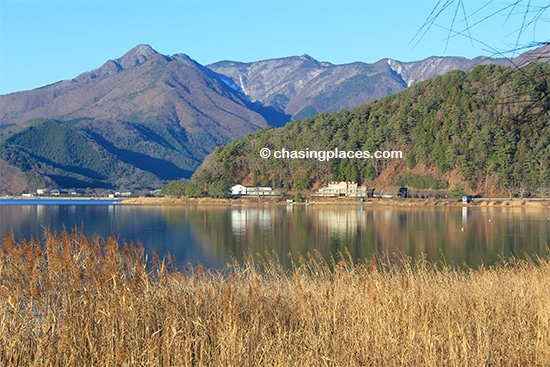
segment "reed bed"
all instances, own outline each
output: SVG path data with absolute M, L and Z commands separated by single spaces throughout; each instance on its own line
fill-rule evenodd
M 504 261 L 499 265 L 477 269 L 460 269 L 405 259 L 395 266 L 374 257 L 358 264 L 347 257 L 327 263 L 314 254 L 305 257 L 290 270 L 282 268 L 275 256 L 268 253 L 248 258 L 241 264 L 234 263 L 223 272 L 209 271 L 200 265 L 180 270 L 155 256 L 148 261 L 141 245 L 119 244 L 115 238 L 85 237 L 78 229 L 68 233 L 44 232 L 43 238 L 15 241 L 12 234 L 4 237 L 0 252 L 0 365 L 5 366 L 550 366 L 550 261 L 545 258 Z

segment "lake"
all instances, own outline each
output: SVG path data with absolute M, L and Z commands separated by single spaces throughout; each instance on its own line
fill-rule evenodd
M 247 253 L 263 253 L 266 249 L 275 252 L 283 265 L 288 266 L 302 254 L 316 250 L 328 259 L 348 250 L 354 260 L 371 257 L 373 253 L 387 254 L 391 257 L 407 255 L 416 258 L 424 254 L 432 261 L 444 260 L 450 264 L 478 267 L 482 263 L 488 265 L 512 254 L 532 254 L 545 255 L 550 242 L 550 209 L 491 207 L 422 207 L 414 208 L 378 205 L 374 206 L 284 205 L 233 206 L 227 205 L 176 205 L 172 206 L 150 205 L 91 205 L 73 202 L 61 204 L 0 204 L 0 230 L 3 234 L 13 229 L 16 240 L 24 236 L 41 236 L 44 228 L 60 230 L 78 227 L 87 235 L 99 235 L 106 238 L 115 234 L 120 242 L 140 241 L 150 254 L 154 247 L 161 255 L 172 254 L 180 265 L 201 263 L 210 268 L 223 268 L 232 258 L 240 259 Z

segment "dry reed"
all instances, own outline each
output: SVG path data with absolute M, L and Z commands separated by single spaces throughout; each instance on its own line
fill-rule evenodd
M 349 259 L 327 263 L 314 255 L 308 256 L 287 272 L 270 253 L 230 266 L 224 275 L 199 266 L 181 272 L 156 257 L 148 262 L 141 246 L 119 244 L 115 238 L 86 237 L 78 230 L 67 233 L 44 232 L 44 238 L 15 241 L 12 234 L 4 237 L 0 252 L 0 365 L 7 366 L 478 366 L 550 366 L 550 260 L 543 258 L 503 262 L 499 265 L 478 269 L 455 269 L 422 261 L 403 260 L 399 266 L 389 266 L 375 257 L 356 265 Z

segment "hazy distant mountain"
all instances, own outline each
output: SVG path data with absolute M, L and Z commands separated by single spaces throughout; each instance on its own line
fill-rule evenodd
M 36 89 L 0 96 L 0 167 L 17 173 L 17 189 L 0 181 L 0 189 L 17 192 L 24 181 L 36 183 L 31 185 L 86 186 L 120 186 L 133 187 L 158 186 L 167 180 L 189 177 L 206 156 L 216 147 L 267 126 L 281 126 L 290 120 L 313 116 L 317 113 L 351 109 L 361 104 L 393 94 L 421 81 L 454 69 L 468 70 L 480 63 L 511 63 L 503 59 L 477 58 L 473 60 L 457 57 L 433 57 L 422 61 L 406 63 L 387 59 L 371 64 L 357 62 L 340 66 L 318 61 L 309 56 L 290 57 L 247 63 L 221 61 L 204 67 L 184 54 L 162 55 L 147 45 L 139 45 L 117 59 L 108 61 L 97 69 L 83 73 L 71 80 L 62 81 Z M 53 144 L 50 137 L 35 134 L 58 136 L 60 131 L 78 143 L 72 146 L 73 153 L 83 148 L 88 158 L 92 156 L 92 150 L 98 152 L 105 162 L 118 162 L 118 170 L 108 171 L 109 165 L 86 167 L 86 160 L 71 160 L 69 152 L 51 155 L 38 146 L 25 146 L 25 139 L 33 138 L 35 143 Z M 547 47 L 523 55 L 514 61 L 523 62 L 548 51 Z
M 221 61 L 207 66 L 214 71 L 230 77 L 232 85 L 238 88 L 252 100 L 258 101 L 265 106 L 271 106 L 297 119 L 309 117 L 321 112 L 338 111 L 342 109 L 349 110 L 362 104 L 393 94 L 419 82 L 445 73 L 452 70 L 460 70 L 467 71 L 480 64 L 495 64 L 513 66 L 523 65 L 534 60 L 548 61 L 550 57 L 550 46 L 546 46 L 522 55 L 514 59 L 479 57 L 472 59 L 460 57 L 431 57 L 417 62 L 402 62 L 390 59 L 384 59 L 372 64 L 358 62 L 342 65 L 336 65 L 326 62 L 320 62 L 307 55 L 245 63 L 230 61 Z
M 404 63 L 386 58 L 373 64 L 358 62 L 342 65 L 336 65 L 326 62 L 320 62 L 307 55 L 298 57 L 292 57 L 248 63 L 241 63 L 229 61 L 222 61 L 207 66 L 216 72 L 230 77 L 232 82 L 251 99 L 273 107 L 297 119 L 313 116 L 321 112 L 329 112 L 344 109 L 349 110 L 362 104 L 393 94 L 421 81 L 444 73 L 451 70 L 468 70 L 478 64 L 492 60 L 485 58 L 471 60 L 459 57 L 434 57 L 418 62 Z
M 218 73 L 229 76 L 232 80 L 250 99 L 275 108 L 292 116 L 296 119 L 312 116 L 320 112 L 349 109 L 369 101 L 383 97 L 404 89 L 406 85 L 400 76 L 393 71 L 386 62 L 382 61 L 374 64 L 356 63 L 344 65 L 335 65 L 325 62 L 319 62 L 308 55 L 297 57 L 292 57 L 248 63 L 241 63 L 226 61 L 220 62 L 207 66 Z

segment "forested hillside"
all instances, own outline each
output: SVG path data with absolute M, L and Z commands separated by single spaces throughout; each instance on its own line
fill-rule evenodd
M 23 172 L 23 179 L 28 181 L 26 186 L 34 189 L 46 187 L 75 187 L 94 188 L 133 187 L 136 182 L 146 185 L 159 185 L 163 173 L 165 179 L 176 179 L 182 175 L 167 175 L 171 172 L 179 172 L 184 171 L 165 161 L 132 151 L 117 148 L 92 131 L 88 131 L 69 123 L 48 119 L 37 119 L 30 122 L 28 127 L 21 131 L 7 136 L 0 140 L 0 160 L 12 167 L 16 167 Z M 3 185 L 3 187 L 14 187 L 12 183 Z
M 550 185 L 550 100 L 549 95 L 550 65 L 536 62 L 520 70 L 494 65 L 481 65 L 469 72 L 455 71 L 420 83 L 392 96 L 359 107 L 349 112 L 323 113 L 313 118 L 297 121 L 280 128 L 267 128 L 218 148 L 208 157 L 194 175 L 194 180 L 205 188 L 211 183 L 218 181 L 265 185 L 298 191 L 314 188 L 334 180 L 358 181 L 372 187 L 396 184 L 425 189 L 462 187 L 468 193 L 484 193 L 497 192 L 522 195 L 543 190 Z M 266 147 L 272 150 L 331 150 L 335 149 L 368 151 L 403 150 L 403 159 L 334 159 L 327 162 L 313 159 L 292 159 L 260 158 L 259 151 Z

